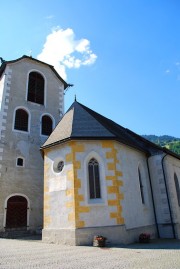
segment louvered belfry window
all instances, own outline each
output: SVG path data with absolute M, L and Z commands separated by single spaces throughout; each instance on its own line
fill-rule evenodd
M 32 72 L 29 74 L 28 91 L 28 95 L 27 100 L 29 101 L 43 105 L 44 105 L 44 79 L 41 74 L 40 74 L 36 72 Z
M 21 109 L 17 109 L 15 115 L 14 129 L 24 131 L 28 131 L 28 114 L 25 110 Z
M 49 116 L 45 115 L 42 117 L 42 135 L 50 135 L 52 132 L 52 120 Z
M 89 191 L 90 199 L 92 199 L 101 198 L 100 187 L 100 183 L 99 170 L 99 166 L 98 161 L 94 158 L 93 158 L 89 161 L 88 166 L 89 182 Z

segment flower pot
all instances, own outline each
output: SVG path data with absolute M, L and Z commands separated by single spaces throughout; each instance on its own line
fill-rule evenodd
M 139 243 L 149 243 L 150 241 L 150 234 L 146 233 L 141 233 L 139 236 Z
M 98 247 L 105 247 L 106 245 L 106 238 L 102 236 L 95 236 L 93 240 L 93 246 Z

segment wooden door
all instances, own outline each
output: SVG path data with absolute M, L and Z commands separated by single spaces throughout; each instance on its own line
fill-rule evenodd
M 22 196 L 13 196 L 8 199 L 7 205 L 6 224 L 6 228 L 20 228 L 27 227 L 27 199 Z

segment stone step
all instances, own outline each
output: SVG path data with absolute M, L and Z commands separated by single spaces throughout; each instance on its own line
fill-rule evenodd
M 8 230 L 10 231 L 0 232 L 0 238 L 6 238 L 13 239 L 26 237 L 34 235 L 35 234 L 31 231 L 23 230 Z

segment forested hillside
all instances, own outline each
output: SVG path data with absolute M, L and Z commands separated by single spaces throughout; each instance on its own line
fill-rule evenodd
M 150 141 L 163 147 L 165 147 L 178 154 L 180 154 L 180 138 L 178 138 L 166 135 L 161 136 L 151 135 L 143 135 L 144 138 Z

